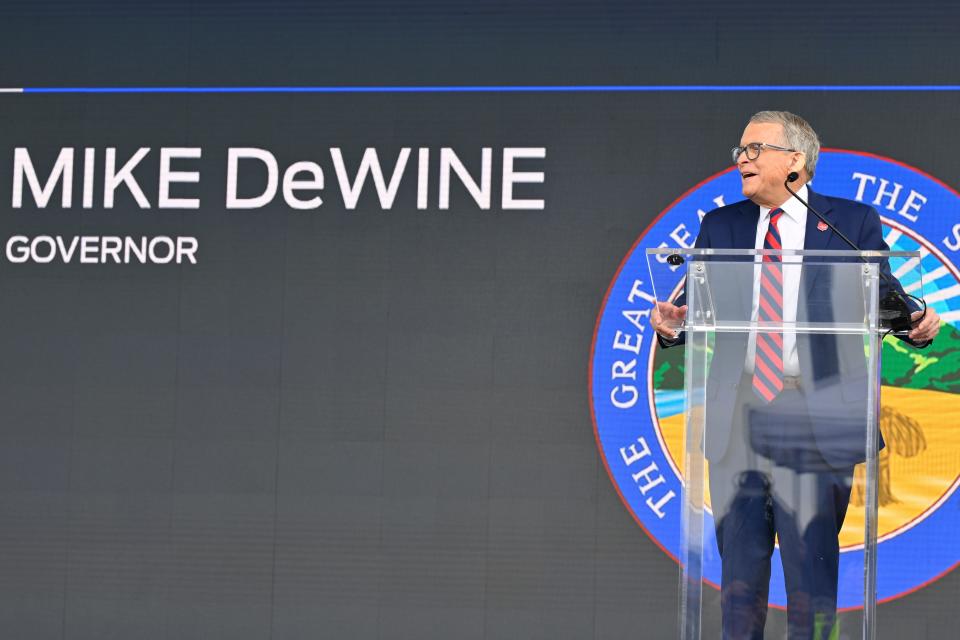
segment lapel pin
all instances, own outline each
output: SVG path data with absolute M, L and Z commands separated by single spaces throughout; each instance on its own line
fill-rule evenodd
M 828 225 L 823 221 L 819 221 L 817 225 L 817 229 L 822 232 L 822 231 L 826 231 L 828 229 Z

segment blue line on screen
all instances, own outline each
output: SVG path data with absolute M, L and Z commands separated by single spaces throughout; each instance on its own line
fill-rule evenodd
M 191 87 L 24 87 L 23 93 L 107 93 L 111 94 L 166 93 L 349 93 L 510 93 L 519 92 L 536 93 L 541 92 L 566 93 L 619 92 L 755 92 L 764 91 L 797 92 L 803 91 L 826 92 L 949 92 L 960 91 L 960 85 L 541 85 L 475 86 L 283 86 Z

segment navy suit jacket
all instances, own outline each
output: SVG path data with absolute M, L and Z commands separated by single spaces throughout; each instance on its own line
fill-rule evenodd
M 797 334 L 797 347 L 801 376 L 816 447 L 827 462 L 839 468 L 863 461 L 865 456 L 866 418 L 867 396 L 867 369 L 862 335 Z M 727 449 L 738 390 L 748 347 L 749 333 L 717 333 L 710 373 L 707 379 L 706 452 L 708 459 L 719 459 Z M 696 243 L 696 248 L 735 249 L 754 249 L 760 210 L 758 204 L 745 200 L 709 212 L 703 219 Z M 863 250 L 890 250 L 884 241 L 879 215 L 873 207 L 854 201 L 822 195 L 808 190 L 808 202 Z M 797 320 L 830 321 L 831 272 L 823 270 L 805 270 L 798 296 Z M 808 210 L 804 244 L 806 250 L 852 250 L 832 229 L 818 230 L 819 219 Z M 890 286 L 881 280 L 880 298 Z M 885 261 L 881 268 L 892 279 L 889 266 Z M 752 299 L 731 303 L 752 306 Z M 806 257 L 805 263 L 817 260 Z

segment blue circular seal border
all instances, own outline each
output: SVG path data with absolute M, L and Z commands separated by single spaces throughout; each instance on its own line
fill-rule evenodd
M 653 295 L 645 249 L 661 246 L 693 245 L 703 212 L 743 199 L 739 176 L 732 166 L 703 180 L 676 199 L 643 230 L 618 267 L 600 307 L 592 340 L 588 380 L 590 405 L 595 437 L 605 468 L 623 504 L 654 543 L 673 560 L 679 562 L 682 482 L 660 436 L 653 393 L 651 364 L 657 340 L 647 324 Z M 888 193 L 901 184 L 898 200 L 888 197 L 877 206 L 887 231 L 898 228 L 908 240 L 919 234 L 934 254 L 925 259 L 940 260 L 960 280 L 955 266 L 960 260 L 960 193 L 929 174 L 898 161 L 870 153 L 839 149 L 822 149 L 813 188 L 830 195 L 871 202 L 862 196 L 883 177 Z M 881 539 L 878 545 L 878 601 L 889 601 L 919 590 L 950 573 L 960 562 L 953 534 L 960 526 L 960 493 L 957 481 L 924 516 Z M 862 608 L 863 548 L 852 548 L 841 553 L 839 608 L 845 610 Z M 704 581 L 718 589 L 721 565 L 715 551 L 712 514 L 705 512 Z M 782 609 L 787 603 L 778 548 L 772 561 L 770 605 Z M 960 306 L 960 296 L 932 304 L 942 316 Z M 670 267 L 664 263 L 655 265 L 656 282 L 670 281 Z

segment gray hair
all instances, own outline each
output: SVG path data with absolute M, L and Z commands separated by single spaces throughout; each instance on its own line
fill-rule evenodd
M 783 143 L 787 146 L 805 154 L 805 168 L 811 181 L 814 175 L 819 155 L 820 143 L 818 136 L 808 122 L 799 116 L 786 111 L 761 111 L 751 116 L 749 123 L 774 123 L 782 125 L 785 139 Z

